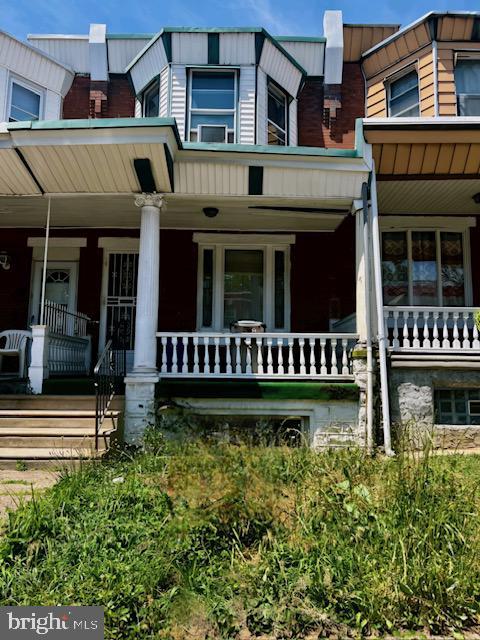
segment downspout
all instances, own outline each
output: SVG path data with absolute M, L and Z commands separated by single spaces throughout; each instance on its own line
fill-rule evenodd
M 373 363 L 372 342 L 371 319 L 371 284 L 369 223 L 368 206 L 368 187 L 367 183 L 362 183 L 363 242 L 365 289 L 365 295 L 366 339 L 367 361 L 367 387 L 366 410 L 366 423 L 367 449 L 370 454 L 373 449 Z
M 387 364 L 385 324 L 383 314 L 383 290 L 381 268 L 380 243 L 380 237 L 376 182 L 375 165 L 372 158 L 371 182 L 370 185 L 372 240 L 373 248 L 373 264 L 378 330 L 378 343 L 380 367 L 380 378 L 384 443 L 385 454 L 389 457 L 394 455 L 391 444 L 391 431 Z
M 48 196 L 47 217 L 46 222 L 45 243 L 44 248 L 43 267 L 42 280 L 41 297 L 40 320 L 40 325 L 44 324 L 45 299 L 46 281 L 46 277 L 48 258 L 48 251 L 50 228 L 51 199 Z
M 434 92 L 434 117 L 438 117 L 439 115 L 438 85 L 438 44 L 436 39 L 432 41 L 433 72 Z

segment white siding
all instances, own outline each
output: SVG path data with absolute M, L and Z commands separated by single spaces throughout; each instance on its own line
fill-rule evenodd
M 246 195 L 248 192 L 248 168 L 246 165 L 215 163 L 213 162 L 196 162 L 180 161 L 175 163 L 175 180 L 176 192 L 192 194 L 233 195 Z
M 130 70 L 131 77 L 134 85 L 135 91 L 138 94 L 152 81 L 167 64 L 167 59 L 161 37 L 159 37 L 133 66 Z
M 45 93 L 43 119 L 48 120 L 57 120 L 61 118 L 61 112 L 62 100 L 60 95 L 54 92 L 47 90 Z
M 219 37 L 219 63 L 229 65 L 255 64 L 255 33 L 221 33 Z
M 172 65 L 171 90 L 171 116 L 176 119 L 178 129 L 181 140 L 185 140 L 186 112 L 186 70 L 185 66 L 179 65 Z
M 325 46 L 322 42 L 286 41 L 281 40 L 280 44 L 306 71 L 308 75 L 319 76 L 323 76 L 324 70 L 324 52 Z
M 124 73 L 126 68 L 135 57 L 147 44 L 150 40 L 137 38 L 133 39 L 109 39 L 107 34 L 108 61 L 110 73 Z
M 274 80 L 292 96 L 296 97 L 300 82 L 302 78 L 302 74 L 267 38 L 264 43 L 260 60 L 260 67 Z
M 297 100 L 293 99 L 289 106 L 289 146 L 297 146 L 298 142 L 297 115 Z
M 7 103 L 8 97 L 8 70 L 5 68 L 0 66 L 0 121 L 8 121 L 8 112 L 7 114 L 8 107 Z
M 159 110 L 159 117 L 167 117 L 169 114 L 169 83 L 170 67 L 168 66 L 161 71 L 160 78 L 160 87 Z
M 89 43 L 88 36 L 83 36 L 64 38 L 53 37 L 49 38 L 45 38 L 30 36 L 28 39 L 30 43 L 61 62 L 70 66 L 78 73 L 89 73 L 90 68 L 89 63 Z
M 349 171 L 328 171 L 313 169 L 280 168 L 268 166 L 264 168 L 263 195 L 280 196 L 292 196 L 338 198 L 350 197 L 354 194 L 360 194 L 362 181 L 366 178 L 364 173 Z
M 172 33 L 172 59 L 173 63 L 184 64 L 208 64 L 208 33 L 186 33 Z
M 135 102 L 135 117 L 137 118 L 141 118 L 142 116 L 142 102 L 138 99 L 136 97 Z
M 259 67 L 257 71 L 257 138 L 256 142 L 260 145 L 267 145 L 267 110 L 268 106 L 267 91 L 267 78 L 265 72 Z
M 37 84 L 45 88 L 64 94 L 68 89 L 74 76 L 63 67 L 48 59 L 38 52 L 4 33 L 0 33 L 0 59 L 2 66 L 6 67 L 19 76 Z
M 242 67 L 240 71 L 239 88 L 239 142 L 242 144 L 255 144 L 255 67 L 251 67 Z

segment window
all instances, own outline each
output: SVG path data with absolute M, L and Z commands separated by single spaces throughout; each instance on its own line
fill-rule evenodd
M 268 145 L 276 145 L 285 146 L 287 142 L 287 95 L 276 86 L 271 81 L 268 85 L 268 115 L 267 119 L 268 137 Z
M 388 88 L 389 102 L 389 115 L 395 117 L 420 116 L 419 101 L 418 75 L 416 70 L 412 70 L 395 80 L 390 81 Z
M 435 415 L 435 420 L 436 424 L 451 425 L 480 425 L 480 389 L 439 389 L 434 391 Z
M 480 60 L 463 60 L 461 59 L 457 61 L 455 68 L 455 82 L 457 98 L 457 105 L 458 115 L 463 116 L 475 116 L 480 115 Z
M 160 91 L 159 80 L 155 80 L 145 91 L 143 97 L 143 117 L 159 117 L 159 93 Z
M 236 73 L 232 71 L 213 71 L 193 70 L 190 72 L 189 121 L 190 141 L 208 142 L 215 143 L 235 142 L 237 90 L 236 85 Z
M 382 233 L 382 272 L 384 303 L 388 305 L 465 306 L 465 241 L 464 234 L 459 232 L 422 230 L 416 231 L 390 231 Z
M 221 240 L 209 234 L 196 234 L 199 245 L 198 324 L 201 330 L 229 331 L 231 324 L 239 320 L 255 320 L 265 323 L 268 331 L 287 331 L 289 323 L 289 246 L 280 243 L 284 242 L 282 236 L 275 236 L 268 244 L 259 237 L 252 240 L 246 236 L 225 234 Z M 291 236 L 287 237 L 288 242 L 293 241 Z
M 39 120 L 40 118 L 42 103 L 42 92 L 34 89 L 25 83 L 19 80 L 13 79 L 10 85 L 10 102 L 8 120 L 9 122 Z

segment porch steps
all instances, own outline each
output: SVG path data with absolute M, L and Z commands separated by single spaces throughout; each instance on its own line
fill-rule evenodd
M 109 448 L 112 441 L 116 434 L 121 416 L 120 405 L 122 398 L 115 398 L 113 407 L 106 416 L 99 435 L 98 450 L 95 449 L 95 396 L 0 395 L 0 462 L 11 460 L 47 460 L 52 461 L 92 459 L 102 456 Z

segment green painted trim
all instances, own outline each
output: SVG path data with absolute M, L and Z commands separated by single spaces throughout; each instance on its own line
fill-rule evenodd
M 133 34 L 107 34 L 106 37 L 107 40 L 127 40 L 146 39 L 150 40 L 157 34 L 153 33 L 135 33 Z
M 168 63 L 172 63 L 172 40 L 171 33 L 167 33 L 163 32 L 161 36 L 162 41 L 164 49 L 167 59 Z
M 219 46 L 219 33 L 207 33 L 208 47 L 208 56 L 207 61 L 209 65 L 219 65 L 219 55 L 220 51 Z
M 258 27 L 164 27 L 163 31 L 167 32 L 190 33 L 247 33 L 262 32 L 264 28 Z
M 361 153 L 358 153 L 357 149 L 322 148 L 316 147 L 286 146 L 281 147 L 272 145 L 254 145 L 240 144 L 183 142 L 183 147 L 185 150 L 198 151 L 211 151 L 237 153 L 256 153 L 274 155 L 288 155 L 303 156 L 326 157 L 334 157 L 357 158 L 361 157 Z
M 162 380 L 156 386 L 156 396 L 171 398 L 177 397 L 204 398 L 225 398 L 236 399 L 240 398 L 282 400 L 314 400 L 326 402 L 333 401 L 357 401 L 359 397 L 359 387 L 353 383 L 343 383 L 291 382 L 287 381 L 279 382 L 256 381 L 180 380 Z
M 305 42 L 320 43 L 324 43 L 328 40 L 324 37 L 320 37 L 298 36 L 274 36 L 277 41 L 283 42 Z

